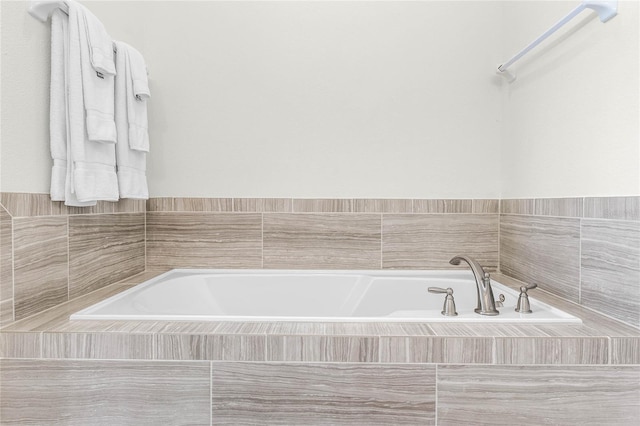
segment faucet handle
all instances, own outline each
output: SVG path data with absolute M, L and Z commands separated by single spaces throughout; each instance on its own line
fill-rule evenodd
M 533 289 L 537 287 L 537 283 L 533 283 L 528 285 L 520 287 L 520 293 L 515 311 L 522 313 L 532 313 L 529 300 L 527 291 Z
M 446 293 L 447 295 L 444 302 L 443 309 L 441 312 L 442 315 L 447 316 L 457 316 L 458 314 L 456 310 L 453 294 L 453 288 L 447 288 L 447 289 L 436 287 L 429 287 L 428 290 L 431 293 Z

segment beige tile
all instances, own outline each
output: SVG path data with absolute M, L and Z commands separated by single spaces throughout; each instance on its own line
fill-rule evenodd
M 318 213 L 323 212 L 329 213 L 348 212 L 354 212 L 354 203 L 352 199 L 292 199 L 293 204 L 292 207 L 294 212 Z
M 206 213 L 158 213 L 147 214 L 147 267 L 165 267 L 242 268 L 260 268 L 262 264 L 262 214 Z
M 435 367 L 420 365 L 366 365 L 348 364 L 212 363 L 212 424 L 279 424 L 300 425 L 323 424 L 358 425 L 435 425 Z
M 611 364 L 633 364 L 640 365 L 640 337 L 613 337 L 610 339 L 611 343 Z
M 4 192 L 0 194 L 0 201 L 6 208 L 10 214 L 14 217 L 47 216 L 52 215 L 63 215 L 67 213 L 67 209 L 63 202 L 57 202 L 51 201 L 49 194 L 25 193 L 10 193 Z
M 583 209 L 583 198 L 542 198 L 535 200 L 535 215 L 572 217 L 582 217 Z
M 133 213 L 131 214 L 107 214 L 80 216 L 73 216 L 69 218 L 69 295 L 71 299 L 119 281 L 145 270 L 145 214 Z
M 156 344 L 156 358 L 167 360 L 205 360 L 228 361 L 265 361 L 265 336 L 249 335 L 211 335 L 177 334 L 158 334 Z
M 264 268 L 321 269 L 380 269 L 380 216 L 365 214 L 264 214 Z
M 294 361 L 317 362 L 378 362 L 379 358 L 378 350 L 379 346 L 378 338 L 369 337 L 341 336 L 286 336 L 268 335 L 267 340 L 267 361 Z
M 10 325 L 6 330 L 11 331 L 57 331 L 66 324 L 70 322 L 69 316 L 74 313 L 120 292 L 126 290 L 129 286 L 115 284 L 103 288 L 79 298 L 61 304 L 56 307 L 29 317 Z M 103 331 L 107 328 L 102 327 L 99 329 L 91 328 L 91 324 L 96 324 L 92 321 L 74 321 L 81 323 L 85 329 L 84 331 Z M 113 321 L 106 322 L 111 325 Z
M 231 212 L 233 209 L 233 202 L 232 198 L 173 198 L 173 207 L 174 211 L 183 212 Z
M 478 214 L 483 213 L 496 214 L 500 213 L 500 200 L 496 199 L 473 199 L 472 202 L 472 212 Z
M 531 215 L 535 214 L 534 213 L 534 209 L 535 199 L 500 199 L 500 212 L 503 214 Z
M 174 210 L 173 203 L 173 197 L 159 197 L 157 198 L 149 198 L 147 201 L 146 208 L 148 212 L 170 212 Z
M 48 333 L 44 332 L 42 338 L 43 358 L 59 359 L 63 358 L 82 359 L 153 359 L 153 334 L 110 333 Z
M 518 337 L 549 336 L 539 325 L 525 324 L 519 324 L 515 325 L 507 324 L 502 325 L 498 324 L 489 324 L 467 323 L 456 324 L 438 323 L 429 324 L 429 326 L 437 336 L 461 336 L 484 337 L 493 337 L 497 336 L 510 337 Z
M 12 264 L 13 260 L 12 231 L 12 219 L 8 212 L 0 205 L 0 302 L 8 300 L 13 298 L 13 275 Z
M 448 365 L 438 366 L 437 377 L 438 407 L 437 417 L 439 424 L 510 425 L 635 425 L 640 414 L 640 367 L 618 367 L 596 366 L 583 367 L 555 366 L 497 366 Z
M 267 324 L 267 329 L 262 332 L 268 334 L 291 335 L 320 335 L 343 336 L 382 336 L 433 335 L 433 333 L 427 324 L 417 323 L 375 323 L 369 322 L 347 323 L 340 322 L 336 323 L 306 322 L 272 322 Z
M 14 303 L 13 299 L 8 299 L 0 302 L 0 328 L 4 327 L 12 323 L 14 319 L 13 304 Z
M 473 207 L 473 201 L 469 199 L 415 199 L 413 202 L 413 213 L 472 213 Z
M 380 337 L 380 362 L 387 363 L 492 363 L 493 338 L 475 337 Z
M 495 337 L 496 344 L 495 363 L 501 364 L 608 364 L 608 339 L 603 337 L 573 338 L 566 337 L 558 338 L 545 337 L 527 338 Z
M 501 272 L 528 283 L 536 282 L 541 288 L 578 303 L 579 291 L 580 245 L 580 219 L 502 215 L 500 223 L 500 262 Z
M 238 212 L 292 212 L 292 198 L 233 198 L 233 211 Z
M 625 322 L 636 327 L 640 327 L 640 222 L 584 219 L 582 223 L 581 232 L 581 289 L 580 302 L 584 305 Z
M 3 359 L 0 373 L 3 399 L 0 403 L 4 424 L 39 425 L 179 425 L 208 425 L 210 421 L 210 364 L 205 362 L 193 362 L 189 363 L 149 361 L 39 360 L 13 360 Z
M 6 332 L 0 332 L 0 358 L 41 358 L 41 337 L 40 333 L 24 333 Z
M 640 220 L 640 196 L 630 196 L 628 197 L 588 197 L 584 199 L 584 217 L 589 218 L 613 219 L 622 220 L 632 220 L 636 221 Z
M 490 270 L 496 270 L 498 263 L 498 215 L 437 214 L 427 215 L 400 215 L 384 214 L 383 219 L 383 267 L 387 269 L 452 269 L 456 267 L 449 264 L 449 260 L 454 256 L 463 254 L 471 256 Z
M 353 207 L 355 212 L 372 213 L 412 213 L 412 199 L 355 199 Z
M 68 284 L 67 217 L 38 217 L 14 219 L 14 297 L 15 319 L 19 320 L 68 300 L 67 289 Z

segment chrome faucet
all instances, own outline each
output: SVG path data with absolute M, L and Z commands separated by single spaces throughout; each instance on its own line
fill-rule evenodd
M 496 310 L 494 298 L 490 281 L 490 276 L 477 261 L 470 257 L 461 255 L 451 259 L 449 263 L 453 265 L 459 265 L 462 260 L 470 266 L 475 278 L 477 287 L 477 307 L 474 311 L 479 314 L 491 316 L 498 315 L 499 311 Z

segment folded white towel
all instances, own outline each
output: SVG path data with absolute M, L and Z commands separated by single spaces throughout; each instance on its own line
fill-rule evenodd
M 85 8 L 83 10 L 85 18 L 85 28 L 89 45 L 89 49 L 91 60 L 91 64 L 96 71 L 104 75 L 115 75 L 116 71 L 113 53 L 113 43 L 112 39 L 106 31 L 103 24 L 90 11 Z
M 112 40 L 105 30 L 101 22 L 83 6 L 69 2 L 70 9 L 76 10 L 79 29 L 79 37 L 81 52 L 82 79 L 84 102 L 86 113 L 86 127 L 89 140 L 97 142 L 110 143 L 115 143 L 117 138 L 114 117 L 114 84 L 115 64 L 113 58 L 113 44 Z M 98 64 L 98 68 L 94 68 L 94 61 Z
M 131 82 L 131 75 L 127 53 L 131 47 L 124 43 L 116 41 L 116 66 L 117 74 L 115 80 L 115 117 L 118 139 L 116 146 L 117 170 L 119 189 L 121 198 L 148 199 L 148 191 L 146 175 L 146 152 L 132 149 L 130 142 L 130 128 L 128 108 L 129 100 L 133 95 L 127 88 L 134 86 Z
M 129 128 L 129 145 L 131 149 L 145 152 L 149 152 L 148 121 L 146 100 L 150 97 L 148 82 L 146 65 L 143 57 L 136 49 L 127 44 L 122 42 L 118 42 L 117 47 L 124 50 L 124 60 L 126 61 L 125 76 L 127 95 L 126 99 Z
M 91 65 L 83 7 L 74 2 L 68 1 L 69 11 L 69 52 L 67 65 L 68 75 L 67 85 L 68 103 L 68 117 L 69 141 L 67 155 L 67 184 L 66 197 L 67 203 L 74 195 L 80 203 L 98 200 L 115 201 L 119 200 L 117 178 L 115 168 L 115 145 L 110 143 L 97 143 L 88 138 L 88 117 L 91 110 L 90 106 L 99 106 L 101 113 L 108 112 L 101 95 L 106 97 L 113 112 L 113 76 L 103 75 L 104 79 L 97 76 L 96 72 Z M 113 121 L 111 141 L 116 141 L 115 123 Z M 108 77 L 112 82 L 108 84 Z
M 51 177 L 50 193 L 52 201 L 65 201 L 65 205 L 82 207 L 95 205 L 96 201 L 80 202 L 66 185 L 68 178 L 67 168 L 68 160 L 69 129 L 67 89 L 67 68 L 69 52 L 69 39 L 68 16 L 56 8 L 51 19 L 51 75 L 50 98 L 50 146 L 53 163 Z

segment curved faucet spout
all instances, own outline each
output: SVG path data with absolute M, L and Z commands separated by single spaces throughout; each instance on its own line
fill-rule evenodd
M 449 263 L 453 265 L 459 265 L 463 261 L 469 265 L 475 277 L 477 289 L 477 307 L 474 311 L 481 315 L 498 315 L 499 313 L 495 306 L 495 302 L 490 281 L 490 276 L 476 260 L 468 256 L 460 255 L 452 258 Z

